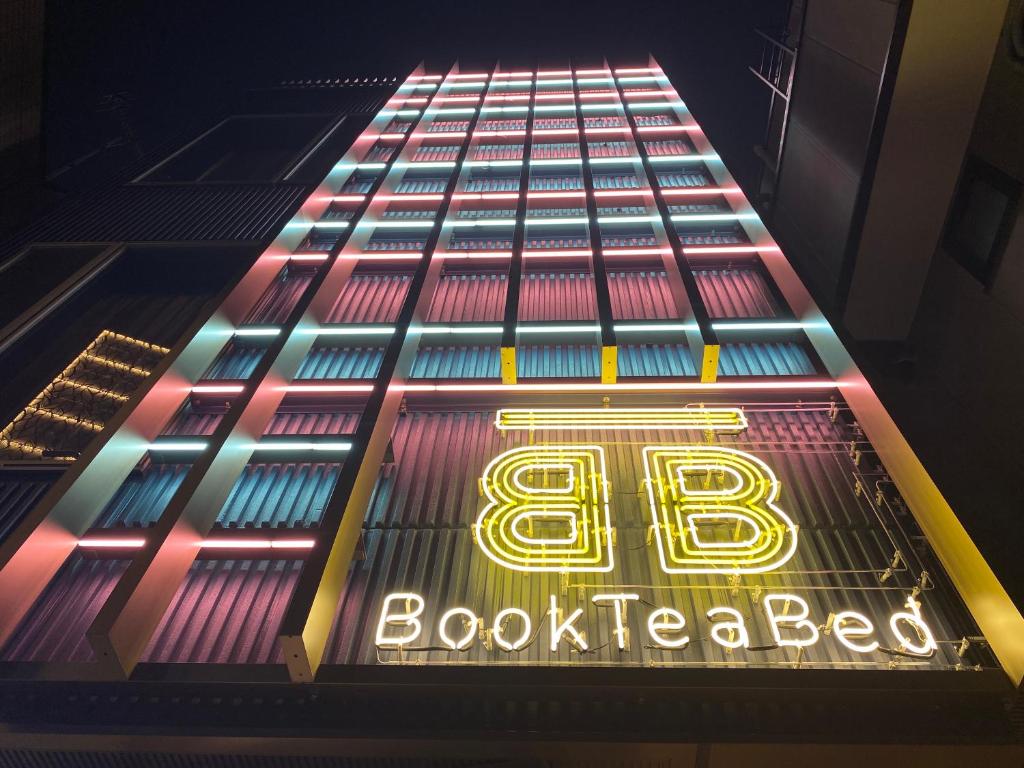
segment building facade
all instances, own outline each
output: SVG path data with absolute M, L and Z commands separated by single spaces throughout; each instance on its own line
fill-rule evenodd
M 232 245 L 214 240 L 175 254 L 161 271 L 155 245 L 135 250 L 169 295 L 193 298 L 153 314 L 151 324 L 88 329 L 0 432 L 13 509 L 0 550 L 0 672 L 7 761 L 155 760 L 154 753 L 186 752 L 195 765 L 225 765 L 239 753 L 318 761 L 483 759 L 743 765 L 758 760 L 814 760 L 814 743 L 849 744 L 830 763 L 860 762 L 880 750 L 914 759 L 1020 761 L 1013 715 L 1024 667 L 1024 621 L 656 61 L 639 63 L 573 63 L 533 69 L 419 67 L 400 82 L 316 187 L 281 205 L 270 243 L 231 262 L 216 255 Z M 12 350 L 27 357 L 36 329 L 60 315 L 46 304 L 16 319 Z M 188 146 L 142 176 L 196 171 Z M 43 466 L 56 479 L 33 490 L 27 473 Z M 328 132 L 303 157 L 331 145 Z M 225 217 L 252 209 L 226 202 Z

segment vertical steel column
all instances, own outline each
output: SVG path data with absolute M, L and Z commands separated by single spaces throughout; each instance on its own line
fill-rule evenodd
M 672 249 L 676 264 L 686 290 L 697 331 L 688 333 L 688 344 L 701 381 L 709 384 L 717 380 L 720 345 L 705 305 L 699 291 L 698 284 L 683 250 L 683 246 L 671 218 L 671 214 L 660 189 L 660 185 L 645 145 L 637 129 L 636 119 L 629 107 L 622 84 L 613 69 L 612 75 L 635 143 L 640 154 L 645 173 Z
M 522 264 L 525 239 L 525 219 L 527 214 L 530 173 L 529 163 L 532 152 L 535 98 L 537 89 L 537 76 L 534 72 L 531 77 L 531 85 L 526 118 L 526 130 L 519 187 L 519 196 L 516 209 L 511 258 L 507 280 L 505 309 L 503 321 L 500 357 L 502 384 L 513 384 L 517 383 L 517 333 L 519 304 L 523 269 Z
M 602 241 L 598 221 L 598 214 L 583 113 L 576 67 L 570 59 L 571 78 L 573 85 L 573 93 L 584 184 L 589 235 L 593 265 L 601 351 L 601 383 L 616 383 L 618 367 L 617 342 L 614 329 L 608 277 L 602 249 Z
M 425 320 L 443 264 L 434 254 L 446 222 L 453 194 L 464 174 L 464 166 L 473 138 L 483 102 L 484 89 L 468 128 L 424 250 L 424 255 L 412 280 L 378 373 L 374 390 L 368 400 L 352 440 L 352 448 L 324 511 L 319 545 L 307 559 L 280 627 L 279 638 L 291 679 L 297 682 L 312 681 L 321 662 L 368 506 L 397 419 L 405 382 L 409 376 Z M 488 86 L 493 80 L 485 75 Z
M 296 333 L 296 328 L 313 328 L 319 323 L 309 309 L 336 265 L 340 252 L 356 227 L 352 224 L 342 234 L 324 264 L 302 294 L 280 331 L 248 379 L 245 388 L 222 420 L 147 537 L 146 546 L 133 559 L 86 633 L 100 664 L 112 675 L 130 675 L 198 553 L 198 543 L 208 534 L 253 449 L 282 401 L 287 383 L 291 381 L 316 337 L 310 333 Z M 356 210 L 355 221 L 363 216 L 414 132 L 410 130 L 397 142 L 396 149 Z

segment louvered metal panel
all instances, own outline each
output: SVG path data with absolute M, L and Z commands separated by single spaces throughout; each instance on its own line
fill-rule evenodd
M 586 379 L 599 377 L 600 368 L 600 357 L 598 347 L 594 345 L 551 344 L 549 345 L 522 345 L 517 356 L 518 377 L 526 379 L 533 378 L 581 378 Z
M 412 368 L 412 378 L 452 378 L 457 379 L 500 378 L 500 349 L 496 346 L 483 347 L 468 346 L 440 347 L 425 346 L 418 350 Z
M 167 505 L 187 473 L 189 464 L 153 464 L 131 474 L 120 487 L 99 517 L 98 526 L 106 527 L 141 526 L 157 519 Z
M 142 661 L 180 663 L 230 663 L 263 664 L 280 661 L 276 632 L 302 566 L 301 562 L 285 560 L 207 560 L 196 562 L 183 582 L 142 657 Z
M 303 292 L 312 280 L 312 272 L 299 273 L 284 271 L 267 289 L 264 294 L 246 317 L 242 324 L 274 324 L 283 323 Z
M 0 653 L 0 658 L 6 661 L 94 661 L 94 655 L 85 637 L 86 631 L 128 565 L 128 560 L 88 560 L 74 553 L 50 583 L 26 617 Z
M 60 472 L 38 472 L 0 471 L 0 541 L 1 543 L 42 497 L 59 476 Z
M 695 377 L 697 374 L 692 355 L 687 347 L 681 344 L 647 344 L 643 345 L 619 345 L 619 374 L 625 377 Z
M 249 464 L 242 471 L 218 516 L 217 523 L 225 527 L 307 527 L 320 521 L 325 505 L 336 482 L 340 463 L 276 463 L 272 464 Z
M 626 272 L 609 272 L 609 289 L 614 320 L 664 319 L 674 318 L 677 314 L 666 273 L 662 271 L 630 271 Z
M 547 320 L 569 321 L 580 320 L 592 320 L 596 318 L 596 300 L 593 274 L 585 273 L 528 273 L 523 275 L 520 295 L 519 318 L 524 321 Z
M 799 343 L 746 343 L 722 345 L 719 363 L 720 376 L 769 376 L 810 375 L 815 373 L 814 367 L 804 347 Z
M 324 379 L 371 378 L 375 376 L 380 366 L 383 355 L 383 348 L 375 347 L 349 347 L 315 346 L 310 351 L 299 367 L 296 379 Z
M 351 434 L 355 431 L 361 412 L 331 412 L 304 413 L 298 412 L 284 412 L 275 414 L 265 431 L 267 435 L 333 435 Z
M 731 268 L 727 269 L 716 269 L 694 270 L 702 300 L 712 318 L 767 318 L 776 316 L 775 303 L 761 273 L 752 269 Z
M 327 318 L 327 323 L 383 323 L 394 322 L 397 318 L 409 287 L 410 276 L 405 274 L 355 274 L 345 285 Z
M 453 273 L 442 276 L 431 304 L 427 318 L 427 322 L 474 322 L 501 321 L 503 317 L 508 278 L 502 273 L 487 273 L 477 274 Z
M 253 371 L 266 351 L 265 347 L 242 343 L 233 339 L 218 356 L 201 378 L 209 380 L 219 380 L 223 379 L 232 380 L 246 379 Z

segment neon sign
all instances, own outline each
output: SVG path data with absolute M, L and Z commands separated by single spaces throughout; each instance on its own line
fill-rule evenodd
M 428 598 L 414 592 L 395 592 L 384 597 L 376 632 L 376 648 L 404 654 L 441 647 L 460 654 L 480 645 L 493 654 L 519 654 L 542 637 L 553 654 L 565 647 L 581 655 L 591 652 L 586 620 L 598 607 L 609 611 L 608 645 L 622 653 L 631 649 L 630 627 L 645 634 L 643 646 L 668 653 L 685 652 L 692 642 L 708 642 L 728 654 L 738 650 L 793 649 L 799 655 L 826 640 L 855 655 L 883 653 L 891 657 L 930 658 L 938 649 L 932 630 L 924 620 L 915 589 L 881 630 L 865 615 L 849 608 L 814 617 L 807 601 L 798 594 L 756 587 L 752 594 L 771 645 L 752 647 L 754 618 L 729 605 L 710 605 L 688 617 L 678 606 L 661 605 L 641 597 L 641 584 L 602 590 L 585 601 L 581 590 L 575 604 L 563 605 L 569 583 L 563 580 L 562 597 L 549 593 L 546 613 L 539 617 L 516 605 L 498 607 L 490 618 L 467 606 L 449 607 L 427 629 Z M 535 435 L 558 430 L 584 432 L 652 430 L 689 431 L 705 435 L 709 443 L 653 443 L 650 436 L 632 449 L 642 471 L 641 492 L 649 529 L 646 547 L 657 554 L 658 567 L 669 578 L 699 574 L 726 575 L 735 596 L 739 578 L 776 571 L 794 556 L 798 547 L 798 526 L 778 504 L 781 483 L 766 462 L 749 452 L 709 442 L 717 434 L 739 434 L 748 428 L 747 416 L 739 408 L 650 408 L 500 409 L 493 424 L 502 433 L 522 431 Z M 562 442 L 561 434 L 554 443 L 513 447 L 490 460 L 478 481 L 484 504 L 473 527 L 473 545 L 494 564 L 525 575 L 607 573 L 616 570 L 615 517 L 603 446 Z

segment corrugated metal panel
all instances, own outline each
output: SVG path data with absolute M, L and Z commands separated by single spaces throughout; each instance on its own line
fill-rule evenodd
M 358 274 L 351 277 L 347 282 L 327 318 L 327 323 L 388 323 L 396 320 L 409 288 L 410 276 L 405 274 Z
M 306 288 L 311 282 L 313 276 L 310 272 L 302 273 L 290 273 L 286 270 L 268 287 L 264 294 L 246 317 L 242 324 L 279 324 L 284 322 Z
M 232 339 L 225 347 L 201 378 L 208 380 L 228 379 L 229 380 L 246 379 L 253 371 L 266 351 L 266 347 L 241 343 Z
M 223 417 L 223 413 L 195 413 L 188 406 L 179 411 L 162 431 L 161 435 L 186 436 L 199 436 L 212 434 Z
M 773 645 L 754 587 L 773 592 L 791 591 L 806 598 L 817 621 L 842 606 L 865 612 L 879 628 L 887 625 L 887 615 L 900 607 L 915 577 L 901 572 L 881 586 L 876 575 L 888 566 L 895 545 L 863 497 L 854 492 L 853 466 L 846 451 L 847 436 L 829 420 L 826 407 L 753 406 L 746 410 L 751 426 L 743 435 L 720 437 L 722 443 L 758 454 L 775 470 L 782 488 L 778 503 L 801 528 L 797 554 L 781 571 L 747 578 L 735 591 L 726 576 L 695 576 L 685 580 L 663 574 L 654 548 L 645 544 L 650 514 L 641 489 L 642 469 L 636 446 L 655 443 L 692 442 L 692 435 L 662 429 L 598 434 L 573 430 L 500 434 L 493 426 L 494 412 L 410 413 L 401 417 L 393 438 L 397 463 L 384 468 L 366 522 L 364 560 L 356 562 L 342 599 L 327 653 L 327 662 L 372 664 L 396 661 L 395 652 L 376 653 L 373 638 L 384 595 L 394 591 L 410 591 L 426 596 L 425 631 L 417 645 L 438 645 L 437 622 L 442 610 L 464 605 L 490 621 L 501 607 L 520 607 L 531 615 L 539 640 L 515 655 L 488 651 L 478 641 L 466 652 L 406 650 L 410 662 L 486 663 L 493 660 L 547 664 L 692 664 L 793 666 L 795 649 L 727 652 L 707 641 L 705 613 L 713 605 L 735 606 L 747 617 L 752 647 Z M 571 574 L 567 593 L 557 574 L 523 573 L 495 566 L 474 544 L 470 527 L 483 505 L 477 481 L 486 463 L 500 452 L 523 444 L 598 443 L 605 448 L 617 532 L 616 567 L 608 574 Z M 693 623 L 691 645 L 683 652 L 660 651 L 645 645 L 647 605 L 630 609 L 628 622 L 633 643 L 621 654 L 615 647 L 610 609 L 593 605 L 589 597 L 599 591 L 638 591 L 645 602 L 677 608 Z M 546 613 L 549 595 L 555 595 L 568 612 L 580 606 L 592 653 L 582 658 L 563 643 L 555 654 L 548 649 Z M 863 656 L 847 652 L 840 644 L 823 641 L 803 653 L 805 665 L 840 663 L 868 666 Z M 928 594 L 933 607 L 928 616 L 938 636 L 958 637 L 944 615 L 938 594 Z M 957 662 L 952 646 L 944 646 L 928 666 L 933 668 Z M 874 669 L 888 662 L 879 654 Z
M 751 269 L 731 269 L 694 270 L 694 274 L 696 278 L 701 296 L 712 318 L 747 318 L 774 317 L 776 313 L 775 303 L 761 273 Z
M 74 553 L 54 578 L 0 653 L 0 658 L 6 661 L 94 661 L 94 656 L 84 634 L 128 565 L 128 560 L 87 560 Z
M 689 348 L 681 344 L 650 344 L 648 345 L 620 345 L 618 361 L 620 377 L 696 377 L 696 369 Z
M 517 356 L 517 366 L 518 376 L 522 378 L 594 378 L 600 376 L 600 355 L 596 345 L 567 345 L 524 345 L 520 347 Z
M 276 223 L 298 207 L 309 191 L 310 186 L 279 184 L 271 185 L 239 184 L 178 185 L 137 184 L 120 187 L 73 210 L 68 208 L 49 218 L 36 229 L 49 242 L 80 241 L 263 241 L 276 235 Z
M 677 316 L 666 273 L 662 271 L 631 271 L 627 272 L 610 272 L 608 284 L 614 320 L 661 319 L 669 319 Z
M 283 463 L 279 464 L 249 464 L 242 471 L 218 516 L 217 523 L 225 527 L 307 527 L 320 521 L 325 506 L 337 480 L 340 463 Z
M 455 273 L 442 275 L 429 308 L 427 322 L 474 322 L 501 321 L 503 317 L 508 278 L 502 273 L 492 273 L 472 274 Z
M 316 412 L 312 413 L 290 412 L 276 413 L 263 434 L 270 435 L 282 435 L 286 434 L 303 435 L 352 434 L 357 426 L 361 412 Z
M 349 347 L 317 346 L 310 350 L 300 366 L 296 379 L 324 379 L 369 378 L 375 377 L 383 358 L 383 348 L 375 347 Z
M 719 362 L 719 375 L 724 376 L 767 376 L 810 375 L 816 372 L 805 349 L 799 343 L 756 343 L 722 344 Z
M 195 563 L 164 616 L 141 660 L 149 662 L 235 663 L 262 664 L 280 661 L 280 650 L 277 646 L 277 629 L 295 586 L 302 562 L 283 560 L 266 561 L 254 560 L 220 561 L 206 560 Z
M 0 542 L 6 539 L 23 518 L 36 504 L 59 477 L 59 473 L 48 473 L 35 472 L 29 473 L 0 471 Z
M 500 378 L 500 349 L 496 346 L 487 347 L 471 346 L 455 346 L 451 347 L 423 347 L 418 350 L 412 369 L 412 378 Z
M 528 273 L 523 275 L 519 307 L 519 318 L 524 321 L 543 320 L 569 321 L 574 320 L 592 320 L 596 318 L 594 278 L 590 273 Z
M 189 468 L 188 464 L 153 464 L 141 471 L 133 472 L 124 482 L 99 517 L 98 525 L 104 527 L 145 525 L 157 519 L 169 502 L 183 480 Z

